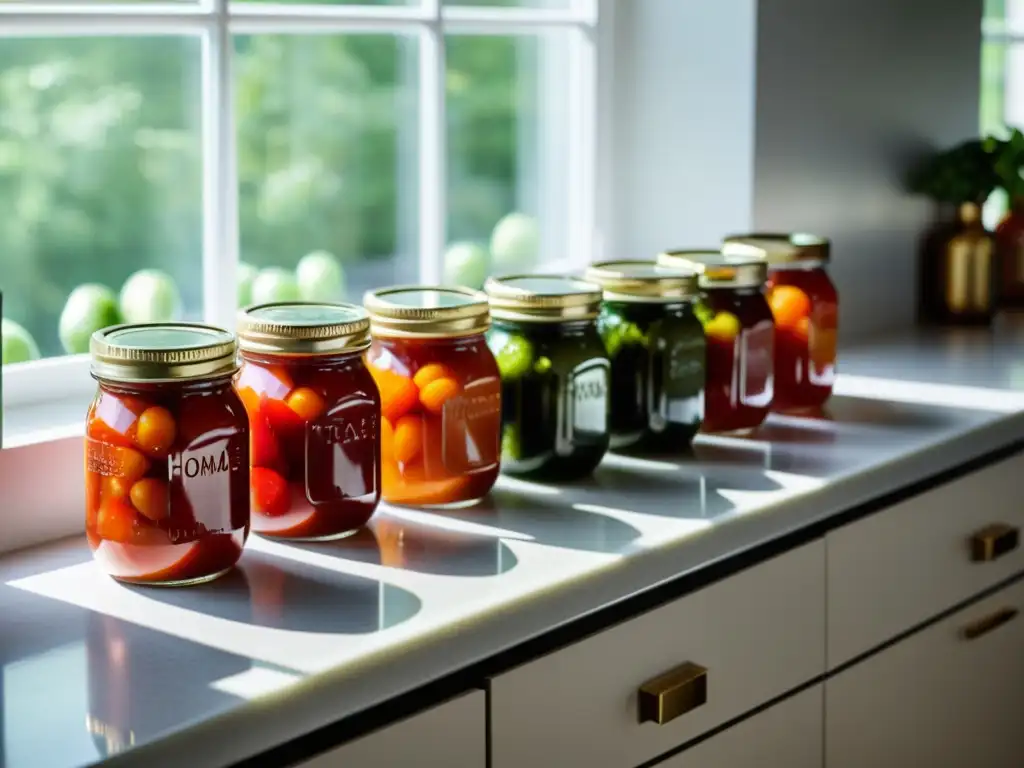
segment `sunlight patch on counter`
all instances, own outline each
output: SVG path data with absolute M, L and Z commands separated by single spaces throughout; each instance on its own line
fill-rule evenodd
M 934 383 L 901 381 L 881 378 L 840 374 L 836 379 L 833 393 L 840 396 L 922 405 L 971 409 L 1005 413 L 1013 413 L 1024 409 L 1024 393 Z
M 260 666 L 254 666 L 246 671 L 217 680 L 210 684 L 210 688 L 247 700 L 252 700 L 283 689 L 303 679 L 298 675 Z

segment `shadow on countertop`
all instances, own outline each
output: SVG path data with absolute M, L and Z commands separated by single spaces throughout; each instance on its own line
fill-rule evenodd
M 184 589 L 126 586 L 150 599 L 222 619 L 269 628 L 303 632 L 337 634 L 368 634 L 389 628 L 408 620 L 417 614 L 423 605 L 413 592 L 377 580 L 341 573 L 248 549 L 237 568 L 213 582 Z
M 321 554 L 426 574 L 468 577 L 491 577 L 510 572 L 518 563 L 516 556 L 506 544 L 496 537 L 448 530 L 383 514 L 377 514 L 369 527 L 338 541 L 300 545 L 305 549 Z

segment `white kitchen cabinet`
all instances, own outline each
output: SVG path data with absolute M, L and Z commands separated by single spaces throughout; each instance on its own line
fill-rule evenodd
M 823 685 L 817 685 L 779 703 L 693 747 L 656 764 L 656 768 L 763 768 L 768 765 L 789 768 L 821 768 L 823 764 Z
M 933 768 L 1018 768 L 1024 764 L 1024 618 L 1015 612 L 1024 613 L 1024 582 L 1018 582 L 907 638 L 829 679 L 826 683 L 826 764 L 828 768 L 905 768 L 912 765 Z
M 473 691 L 348 743 L 301 764 L 300 768 L 377 768 L 384 766 L 391 768 L 419 768 L 423 766 L 442 766 L 446 768 L 486 768 L 486 697 L 483 691 Z
M 629 768 L 654 758 L 821 675 L 825 670 L 824 542 L 819 539 L 553 653 L 492 678 L 490 692 L 492 768 L 521 768 L 525 766 L 586 766 L 590 768 Z M 641 720 L 639 688 L 668 673 L 661 688 L 667 708 L 676 708 L 662 723 Z M 704 674 L 692 679 L 676 674 L 683 668 L 704 668 Z

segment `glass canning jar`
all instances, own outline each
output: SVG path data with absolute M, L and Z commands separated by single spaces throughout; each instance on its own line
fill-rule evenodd
M 485 294 L 470 289 L 421 286 L 396 286 L 367 292 L 363 301 L 369 313 L 373 340 L 366 359 L 381 394 L 382 491 L 384 500 L 393 504 L 441 507 L 467 506 L 485 497 L 498 476 L 500 448 L 500 383 L 497 366 L 483 336 L 491 320 Z
M 97 332 L 91 339 L 92 374 L 98 381 L 98 392 L 88 411 L 85 447 L 86 533 L 96 561 L 111 576 L 127 582 L 178 585 L 206 582 L 226 572 L 238 561 L 249 530 L 249 430 L 245 410 L 231 383 L 237 369 L 235 337 L 222 329 L 200 325 L 170 323 L 114 326 Z
M 579 279 L 550 276 L 515 276 L 488 280 L 484 286 L 490 300 L 493 323 L 487 340 L 497 360 L 502 379 L 502 469 L 510 474 L 537 480 L 567 481 L 587 476 L 597 467 L 609 446 L 609 360 L 595 323 L 600 308 L 601 288 Z
M 236 379 L 236 389 L 245 404 L 250 421 L 252 526 L 255 533 L 282 538 L 312 540 L 334 539 L 351 534 L 367 523 L 380 501 L 380 396 L 362 356 L 370 344 L 369 319 L 365 310 L 355 305 L 289 302 L 252 306 L 239 312 L 238 327 L 241 367 Z
M 610 430 L 612 450 L 667 452 L 685 450 L 700 427 L 703 415 L 705 367 L 705 340 L 703 328 L 694 311 L 694 303 L 699 297 L 696 271 L 659 266 L 654 261 L 616 261 L 597 264 L 589 268 L 584 277 L 603 288 L 603 301 L 597 325 L 611 362 Z
M 707 347 L 706 358 L 705 409 L 702 431 L 709 433 L 745 433 L 756 429 L 766 418 L 773 399 L 773 364 L 774 322 L 763 291 L 768 269 L 764 259 L 756 255 L 725 255 L 717 251 L 674 251 L 658 255 L 658 262 L 664 265 L 695 269 L 699 274 L 699 285 L 704 297 L 698 311 L 703 321 Z
M 813 410 L 821 407 L 831 395 L 836 371 L 838 314 L 838 294 L 826 270 L 830 255 L 830 242 L 825 238 L 799 233 L 795 234 L 756 234 L 726 238 L 723 252 L 736 254 L 753 253 L 762 255 L 768 263 L 766 294 L 775 322 L 775 385 L 773 411 Z

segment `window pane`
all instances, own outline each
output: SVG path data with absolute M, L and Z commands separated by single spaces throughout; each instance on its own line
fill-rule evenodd
M 566 39 L 562 31 L 538 36 L 451 36 L 447 37 L 448 203 L 448 248 L 445 255 L 445 280 L 477 287 L 487 274 L 525 272 L 537 267 L 551 271 L 565 264 L 568 208 L 567 141 Z
M 87 350 L 89 331 L 123 318 L 116 298 L 129 276 L 143 268 L 161 269 L 173 284 L 164 279 L 135 281 L 121 305 L 130 319 L 143 319 L 157 311 L 179 318 L 198 318 L 201 313 L 201 244 L 200 45 L 197 37 L 115 38 L 14 38 L 0 41 L 0 221 L 0 274 L 5 322 L 5 360 L 19 362 L 37 346 L 43 357 Z M 13 320 L 32 337 L 13 333 Z M 103 286 L 77 292 L 83 283 Z
M 373 6 L 399 6 L 418 5 L 420 0 L 228 0 L 233 5 L 243 5 L 249 3 L 271 3 L 289 5 L 300 3 L 305 4 L 342 5 Z
M 347 298 L 357 302 L 368 288 L 414 279 L 419 267 L 416 255 L 417 103 L 417 39 L 385 35 L 307 36 L 240 36 L 236 42 L 239 197 L 242 261 L 259 271 L 248 292 L 243 286 L 240 301 L 288 300 L 297 294 L 319 300 Z M 315 252 L 325 252 L 330 258 L 307 261 L 300 267 L 300 258 Z
M 567 9 L 573 4 L 573 0 L 442 0 L 445 5 L 454 6 L 497 7 L 530 8 L 553 9 L 563 10 Z

